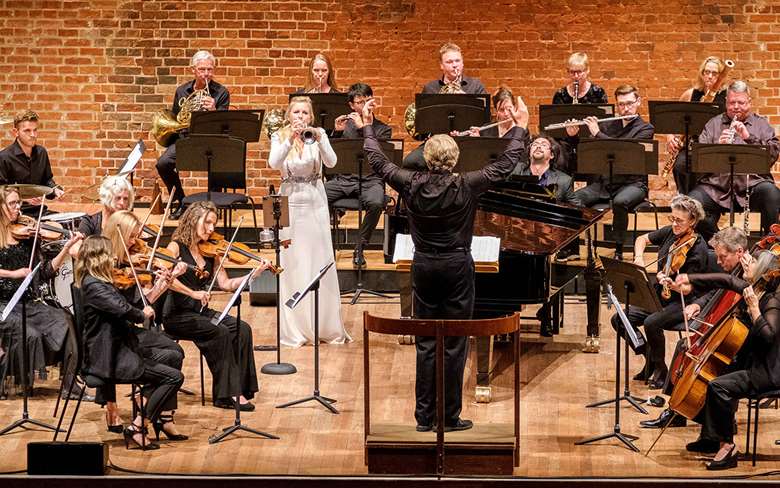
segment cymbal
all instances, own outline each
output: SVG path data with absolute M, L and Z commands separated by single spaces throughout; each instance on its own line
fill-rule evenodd
M 54 190 L 48 186 L 29 184 L 10 184 L 5 187 L 14 188 L 18 191 L 20 198 L 24 200 L 27 199 L 41 197 L 51 194 Z

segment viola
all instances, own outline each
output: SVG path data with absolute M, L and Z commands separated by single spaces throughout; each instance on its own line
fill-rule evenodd
M 15 223 L 10 224 L 9 229 L 14 239 L 21 240 L 34 236 L 37 222 L 37 220 L 29 216 L 21 215 Z M 39 228 L 39 238 L 45 241 L 53 241 L 65 238 L 67 239 L 71 237 L 71 232 L 63 227 L 62 225 L 56 222 L 41 222 Z
M 666 259 L 666 263 L 663 271 L 666 276 L 671 276 L 678 273 L 686 261 L 687 254 L 694 245 L 698 237 L 692 228 L 685 233 L 677 236 L 671 247 Z M 661 296 L 668 301 L 671 297 L 671 291 L 668 284 L 664 284 L 662 288 Z
M 213 232 L 206 241 L 201 241 L 198 245 L 198 249 L 203 256 L 211 258 L 224 255 L 230 244 L 220 233 Z M 233 242 L 227 257 L 230 262 L 237 264 L 245 264 L 251 260 L 263 263 L 267 263 L 268 261 L 258 255 L 251 253 L 249 248 L 246 244 Z M 283 271 L 283 267 L 278 267 L 273 264 L 268 263 L 268 270 L 273 274 L 278 275 Z
M 143 287 L 151 286 L 153 277 L 152 272 L 142 268 L 137 268 L 121 267 L 123 268 L 114 267 L 112 270 L 113 283 L 116 288 L 121 289 L 127 289 L 136 285 L 135 276 L 137 276 L 140 286 Z M 134 277 L 133 270 L 136 272 Z
M 140 239 L 136 239 L 130 249 L 132 264 L 144 268 L 148 265 L 152 248 L 144 241 Z M 171 270 L 174 266 L 183 261 L 174 257 L 170 250 L 164 248 L 159 248 L 155 251 L 152 266 L 158 269 L 164 269 Z M 185 263 L 196 275 L 200 279 L 209 278 L 209 272 L 202 268 L 193 264 Z

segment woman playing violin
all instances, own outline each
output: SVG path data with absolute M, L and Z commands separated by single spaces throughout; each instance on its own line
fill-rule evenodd
M 114 212 L 125 210 L 132 210 L 134 202 L 135 194 L 134 190 L 128 179 L 123 176 L 112 175 L 105 178 L 102 182 L 99 189 L 99 195 L 102 208 L 99 212 L 87 216 L 80 219 L 78 231 L 85 237 L 92 235 L 100 235 L 105 224 Z M 71 249 L 71 256 L 75 258 L 78 254 L 80 244 L 78 244 Z
M 39 299 L 38 284 L 51 279 L 55 276 L 70 248 L 81 239 L 81 234 L 73 233 L 59 254 L 51 260 L 42 260 L 39 251 L 40 238 L 31 267 L 41 263 L 37 276 L 25 292 L 27 336 L 27 354 L 30 370 L 42 370 L 54 359 L 58 361 L 70 356 L 65 349 L 75 347 L 75 337 L 69 337 L 69 330 L 73 330 L 71 317 L 65 310 L 50 305 Z M 18 192 L 12 187 L 0 187 L 0 311 L 4 308 L 22 282 L 31 272 L 30 260 L 33 249 L 33 233 L 30 226 L 14 225 L 20 217 L 21 200 Z M 22 364 L 18 344 L 21 339 L 21 306 L 17 305 L 5 322 L 0 322 L 0 372 L 13 375 L 18 383 L 21 378 Z
M 708 383 L 704 407 L 696 420 L 703 424 L 699 438 L 686 446 L 687 451 L 703 453 L 715 453 L 714 460 L 707 465 L 708 470 L 730 469 L 737 466 L 736 446 L 733 439 L 736 411 L 739 399 L 780 388 L 780 296 L 776 290 L 780 281 L 780 263 L 776 255 L 768 251 L 759 251 L 754 259 L 750 254 L 743 255 L 741 261 L 744 271 L 744 280 L 728 274 L 699 274 L 679 275 L 676 281 L 680 286 L 690 282 L 694 289 L 726 288 L 742 294 L 744 299 L 741 313 L 743 322 L 750 327 L 749 333 L 731 370 Z
M 254 405 L 248 401 L 258 390 L 257 376 L 254 361 L 252 331 L 247 323 L 228 316 L 217 325 L 210 323 L 217 312 L 207 307 L 210 299 L 208 289 L 212 278 L 219 266 L 220 256 L 205 257 L 199 246 L 205 246 L 214 231 L 217 220 L 217 210 L 213 203 L 205 201 L 192 204 L 184 213 L 168 247 L 174 257 L 208 272 L 199 276 L 191 267 L 172 284 L 171 306 L 164 318 L 166 332 L 176 339 L 192 340 L 204 355 L 212 374 L 212 395 L 215 406 L 222 408 L 234 408 L 235 392 L 242 391 L 239 400 L 241 410 L 254 411 Z M 217 274 L 216 285 L 222 290 L 233 291 L 241 284 L 243 277 L 230 279 L 223 267 Z M 252 280 L 268 267 L 269 263 L 263 259 L 253 273 Z M 238 327 L 238 342 L 234 341 Z M 242 363 L 237 363 L 237 354 Z
M 664 308 L 652 314 L 638 307 L 630 306 L 627 316 L 630 323 L 635 327 L 644 325 L 647 338 L 646 365 L 633 379 L 649 381 L 650 389 L 661 389 L 669 372 L 665 362 L 665 347 L 664 330 L 673 329 L 683 322 L 683 309 L 679 294 L 671 290 L 669 295 L 665 297 L 661 284 L 665 278 L 681 272 L 709 272 L 708 246 L 703 238 L 694 232 L 695 225 L 705 216 L 700 203 L 686 196 L 678 195 L 671 202 L 671 224 L 653 232 L 638 237 L 634 245 L 635 253 L 634 264 L 645 266 L 643 255 L 648 244 L 658 245 L 658 269 L 656 291 Z M 616 314 L 611 321 L 616 330 L 621 326 Z
M 147 304 L 162 303 L 162 297 L 174 279 L 184 273 L 187 268 L 185 263 L 179 263 L 171 270 L 158 268 L 153 270 L 154 283 L 142 288 L 136 285 L 125 249 L 131 250 L 141 232 L 141 223 L 137 216 L 130 211 L 123 210 L 112 213 L 103 226 L 103 236 L 108 238 L 111 243 L 112 255 L 116 262 L 115 273 L 129 281 L 129 287 L 123 283 L 118 285 L 115 277 L 115 286 L 131 306 L 141 309 Z M 139 328 L 130 328 L 131 333 L 135 335 L 140 346 L 139 353 L 145 358 L 181 371 L 184 357 L 184 352 L 180 346 L 166 335 L 153 329 Z M 158 438 L 161 431 L 170 440 L 186 440 L 187 436 L 179 434 L 173 422 L 173 414 L 177 407 L 177 395 L 170 395 L 162 407 L 162 412 L 153 426 Z M 106 403 L 106 418 L 107 428 L 110 432 L 121 433 L 123 429 L 115 398 L 115 387 L 111 386 L 98 389 L 96 396 L 96 403 Z M 146 270 L 140 269 L 134 271 L 138 276 Z M 130 256 L 135 260 L 140 256 Z M 145 300 L 140 296 L 144 294 Z

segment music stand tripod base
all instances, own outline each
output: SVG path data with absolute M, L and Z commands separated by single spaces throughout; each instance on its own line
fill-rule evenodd
M 297 368 L 293 364 L 287 363 L 268 363 L 261 367 L 261 373 L 271 375 L 283 375 L 294 374 L 297 372 Z
M 263 352 L 272 352 L 277 350 L 277 347 L 274 345 L 257 345 L 253 347 L 254 351 Z

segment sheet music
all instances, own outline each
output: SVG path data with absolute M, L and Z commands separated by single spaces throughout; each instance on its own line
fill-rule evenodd
M 228 302 L 220 315 L 216 319 L 212 319 L 211 324 L 217 325 L 226 317 L 230 309 L 234 304 L 238 296 L 242 293 L 254 270 L 253 270 L 245 275 L 237 289 L 236 289 Z
M 131 173 L 135 168 L 142 157 L 145 146 L 142 140 L 139 140 L 128 156 L 124 164 L 117 175 L 125 175 Z
M 41 265 L 40 261 L 25 278 L 3 310 L 0 316 L 0 321 L 5 322 L 13 309 L 29 286 L 31 282 Z
M 474 262 L 487 263 L 493 263 L 498 262 L 500 250 L 500 238 L 489 236 L 473 236 L 471 246 L 471 252 Z M 414 245 L 410 235 L 406 234 L 397 234 L 395 244 L 393 255 L 393 262 L 396 263 L 400 261 L 412 261 L 414 253 Z

